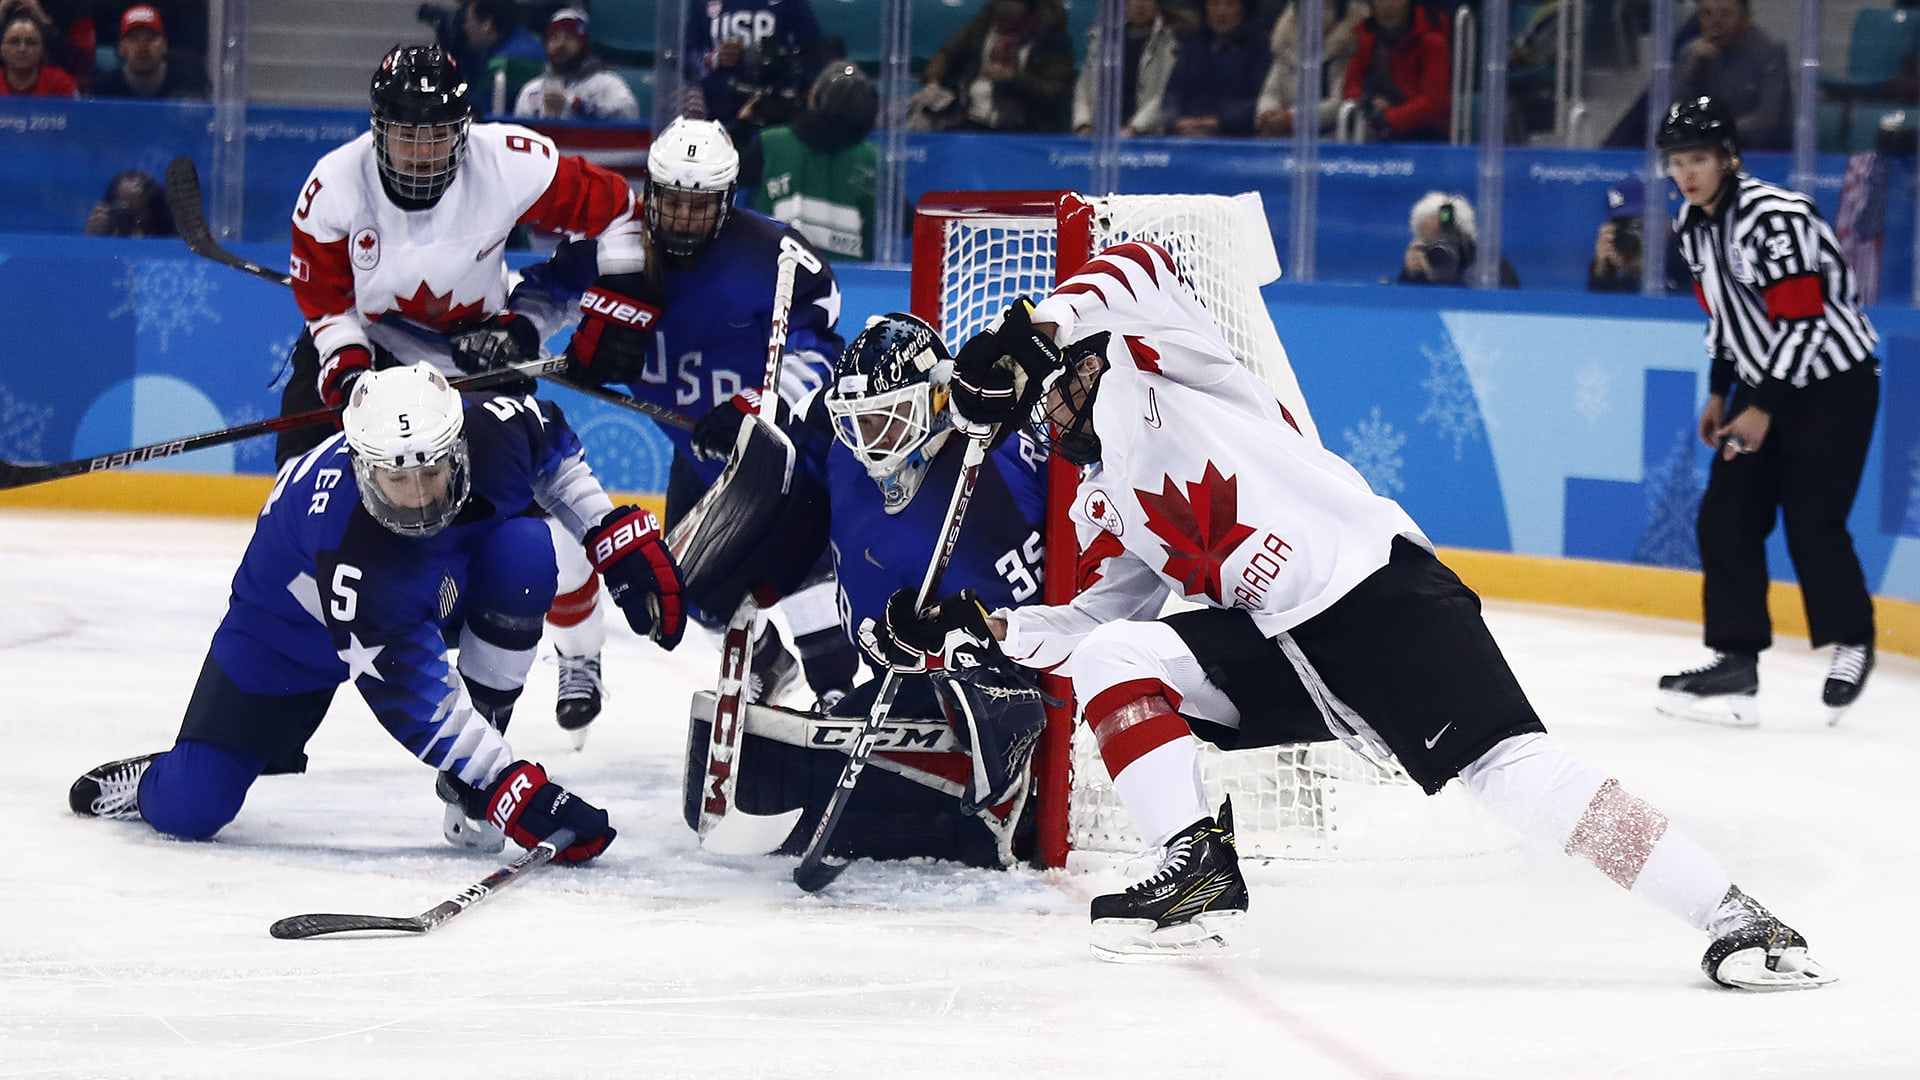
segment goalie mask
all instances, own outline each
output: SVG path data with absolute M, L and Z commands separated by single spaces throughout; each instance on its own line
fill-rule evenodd
M 741 158 L 719 121 L 682 118 L 672 121 L 651 145 L 647 160 L 648 176 L 644 186 L 645 220 L 653 241 L 665 254 L 678 259 L 692 258 L 717 237 L 724 223 L 736 189 Z
M 1046 377 L 1038 400 L 1033 407 L 1030 424 L 1035 434 L 1050 451 L 1076 466 L 1090 465 L 1100 460 L 1101 446 L 1093 425 L 1093 407 L 1101 377 L 1109 366 L 1106 355 L 1109 333 L 1102 332 L 1070 345 L 1065 351 L 1066 364 Z
M 363 507 L 384 527 L 404 537 L 429 537 L 450 524 L 465 504 L 471 486 L 468 447 L 463 433 L 463 399 L 436 370 L 424 364 L 367 372 L 356 381 L 343 414 L 343 426 Z
M 835 365 L 824 396 L 836 438 L 848 448 L 881 488 L 886 513 L 897 513 L 911 501 L 951 429 L 945 410 L 953 360 L 939 336 L 927 323 L 909 314 L 892 313 L 874 320 L 848 345 Z
M 410 211 L 434 206 L 451 184 L 463 160 L 472 116 L 467 81 L 452 58 L 437 46 L 397 46 L 386 55 L 371 82 L 372 126 L 377 164 L 383 187 L 396 206 Z

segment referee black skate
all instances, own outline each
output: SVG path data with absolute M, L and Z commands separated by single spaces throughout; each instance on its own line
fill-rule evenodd
M 1880 393 L 1877 334 L 1862 312 L 1857 279 L 1809 197 L 1756 179 L 1742 171 L 1734 120 L 1724 104 L 1703 96 L 1674 103 L 1655 138 L 1672 179 L 1686 201 L 1675 226 L 1701 305 L 1709 314 L 1710 395 L 1699 419 L 1698 436 L 1716 452 L 1696 524 L 1704 582 L 1704 642 L 1717 655 L 1709 665 L 1662 678 L 1659 710 L 1668 715 L 1747 726 L 1757 724 L 1758 654 L 1772 644 L 1765 543 L 1779 517 L 1800 584 L 1812 645 L 1835 647 L 1822 695 L 1832 724 L 1858 696 L 1874 663 L 1873 603 L 1847 524 L 1865 464 Z

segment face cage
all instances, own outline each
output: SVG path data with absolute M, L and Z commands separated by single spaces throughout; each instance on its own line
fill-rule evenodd
M 835 437 L 850 449 L 872 478 L 879 480 L 898 472 L 933 434 L 935 409 L 932 386 L 927 383 L 916 383 L 877 394 L 854 398 L 843 398 L 829 394 L 826 404 L 833 421 Z M 875 437 L 868 439 L 860 423 L 861 417 L 879 417 L 887 421 Z
M 415 124 L 376 117 L 372 121 L 378 167 L 382 177 L 392 193 L 403 200 L 429 204 L 440 198 L 451 184 L 463 160 L 471 120 L 465 117 L 451 124 Z M 390 147 L 390 141 L 411 147 L 418 147 L 448 140 L 449 144 L 444 159 L 429 171 L 423 173 L 406 168 L 396 161 Z
M 697 254 L 718 235 L 726 220 L 734 188 L 731 183 L 725 191 L 707 191 L 661 184 L 649 180 L 646 189 L 645 219 L 654 242 L 668 255 L 685 259 Z M 675 199 L 689 204 L 688 214 L 704 218 L 702 201 L 712 201 L 712 215 L 710 224 L 688 230 L 675 229 L 664 221 L 662 211 L 662 196 L 670 192 Z
M 1082 368 L 1089 354 L 1084 354 L 1047 376 L 1029 416 L 1029 427 L 1038 441 L 1054 454 L 1077 466 L 1090 465 L 1100 460 L 1100 440 L 1093 430 L 1092 409 L 1099 385 L 1099 376 L 1106 370 L 1107 362 L 1102 355 L 1096 369 L 1090 373 Z M 1049 406 L 1055 388 L 1060 390 L 1062 400 L 1056 409 Z M 1078 407 L 1072 403 L 1078 397 Z
M 417 538 L 431 537 L 449 525 L 464 506 L 470 490 L 470 469 L 467 443 L 463 436 L 449 451 L 428 461 L 415 454 L 415 460 L 396 466 L 383 462 L 370 461 L 356 453 L 351 456 L 363 507 L 382 526 L 399 535 Z M 433 481 L 430 476 L 444 464 L 447 468 L 444 486 L 436 495 L 418 500 L 419 506 L 401 505 L 393 501 L 389 489 L 421 491 Z

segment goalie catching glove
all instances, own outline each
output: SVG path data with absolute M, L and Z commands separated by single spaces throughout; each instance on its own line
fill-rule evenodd
M 615 507 L 583 538 L 588 557 L 607 584 L 611 596 L 636 634 L 649 637 L 669 651 L 680 642 L 685 626 L 685 612 L 680 575 L 675 560 L 663 540 L 658 520 L 651 512 L 635 506 Z
M 864 619 L 858 630 L 859 645 L 877 662 L 905 675 L 944 670 L 957 671 L 1009 664 L 987 623 L 988 613 L 972 588 L 942 598 L 923 611 L 917 610 L 918 593 L 914 588 L 903 588 L 889 597 L 882 620 Z
M 603 852 L 617 835 L 606 812 L 550 781 L 541 765 L 519 760 L 501 772 L 484 794 L 484 818 L 523 848 L 532 849 L 562 828 L 573 831 L 574 842 L 557 852 L 553 861 L 564 864 L 588 861 Z
M 997 449 L 1013 431 L 1027 424 L 1034 407 L 1044 395 L 1046 377 L 1065 366 L 1060 351 L 1046 335 L 1035 330 L 1031 322 L 1032 302 L 1022 297 L 1008 307 L 994 325 L 967 341 L 956 356 L 951 384 L 956 427 L 971 438 L 990 440 L 988 449 Z

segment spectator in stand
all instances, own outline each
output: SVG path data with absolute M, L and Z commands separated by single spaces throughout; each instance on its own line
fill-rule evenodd
M 772 127 L 762 132 L 763 172 L 752 203 L 755 210 L 792 226 L 825 255 L 834 260 L 870 261 L 875 257 L 873 241 L 878 164 L 878 151 L 867 139 L 878 115 L 878 91 L 857 65 L 840 60 L 828 66 L 810 88 L 805 109 L 789 125 Z
M 121 59 L 121 67 L 95 78 L 91 94 L 101 97 L 160 99 L 206 99 L 210 91 L 207 76 L 201 65 L 172 55 L 160 12 L 153 5 L 137 4 L 126 9 L 121 18 L 117 52 Z
M 1258 23 L 1246 0 L 1206 0 L 1202 27 L 1182 40 L 1163 103 L 1172 134 L 1188 136 L 1252 135 L 1258 94 L 1271 62 L 1265 27 Z
M 1166 121 L 1162 106 L 1166 86 L 1176 61 L 1179 35 L 1190 29 L 1193 21 L 1189 9 L 1159 0 L 1126 0 L 1122 33 L 1120 133 L 1123 137 L 1162 134 Z M 1087 60 L 1075 83 L 1072 124 L 1075 134 L 1092 134 L 1101 56 L 1098 27 L 1088 29 Z
M 462 0 L 460 20 L 464 38 L 463 48 L 454 54 L 455 62 L 475 89 L 475 101 L 482 102 L 492 100 L 490 91 L 494 84 L 493 65 L 498 61 L 506 74 L 505 101 L 510 103 L 530 74 L 514 75 L 516 71 L 536 71 L 544 67 L 546 57 L 543 43 L 522 23 L 520 10 L 515 0 Z
M 92 0 L 0 0 L 0 27 L 11 21 L 16 14 L 27 14 L 38 20 L 43 30 L 47 63 L 71 76 L 81 93 L 86 94 L 95 64 L 96 32 Z
M 0 66 L 4 66 L 4 75 L 0 77 L 0 95 L 78 98 L 78 89 L 72 77 L 46 60 L 46 42 L 50 32 L 47 25 L 34 15 L 22 12 L 10 16 L 0 28 Z
M 1791 147 L 1791 98 L 1785 46 L 1773 40 L 1753 24 L 1749 0 L 1700 0 L 1698 11 L 1700 35 L 1684 48 L 1674 68 L 1673 100 L 1680 103 L 1708 95 L 1733 112 L 1744 150 L 1783 150 Z
M 545 31 L 546 69 L 542 75 L 529 81 L 521 90 L 512 112 L 516 118 L 607 120 L 637 122 L 640 114 L 637 100 L 625 80 L 605 68 L 591 52 L 588 14 L 579 8 L 567 7 L 553 12 Z
M 1074 58 L 1065 9 L 1058 0 L 988 0 L 980 14 L 940 47 L 923 71 L 923 86 L 914 94 L 915 128 L 966 129 L 1011 132 L 1065 132 L 1068 128 L 1074 78 Z
M 1368 139 L 1396 141 L 1445 141 L 1451 108 L 1449 45 L 1445 30 L 1426 7 L 1415 7 L 1407 0 L 1372 0 L 1370 16 L 1358 27 L 1356 47 L 1345 73 L 1342 99 L 1359 103 L 1367 116 Z
M 115 176 L 90 212 L 85 225 L 85 235 L 92 236 L 132 237 L 165 237 L 177 235 L 166 201 L 164 189 L 157 179 L 143 171 L 129 170 Z
M 1464 196 L 1431 190 L 1415 203 L 1409 218 L 1411 239 L 1405 253 L 1398 282 L 1403 284 L 1460 285 L 1471 281 L 1477 258 L 1477 231 L 1473 207 Z M 1507 259 L 1501 258 L 1499 282 L 1501 288 L 1519 288 L 1517 274 Z
M 1262 135 L 1291 136 L 1296 121 L 1295 106 L 1300 62 L 1296 4 L 1289 4 L 1274 26 L 1270 42 L 1272 62 L 1258 100 L 1254 129 Z M 1362 0 L 1327 0 L 1322 7 L 1324 24 L 1318 124 L 1322 133 L 1332 130 L 1341 104 L 1345 70 L 1357 47 L 1359 25 L 1369 16 L 1369 6 Z
M 689 0 L 693 8 L 688 20 L 685 56 L 687 84 L 693 89 L 684 111 L 689 117 L 719 119 L 741 151 L 762 125 L 790 121 L 821 64 L 824 43 L 818 20 L 808 0 Z M 788 103 L 783 115 L 778 104 Z

